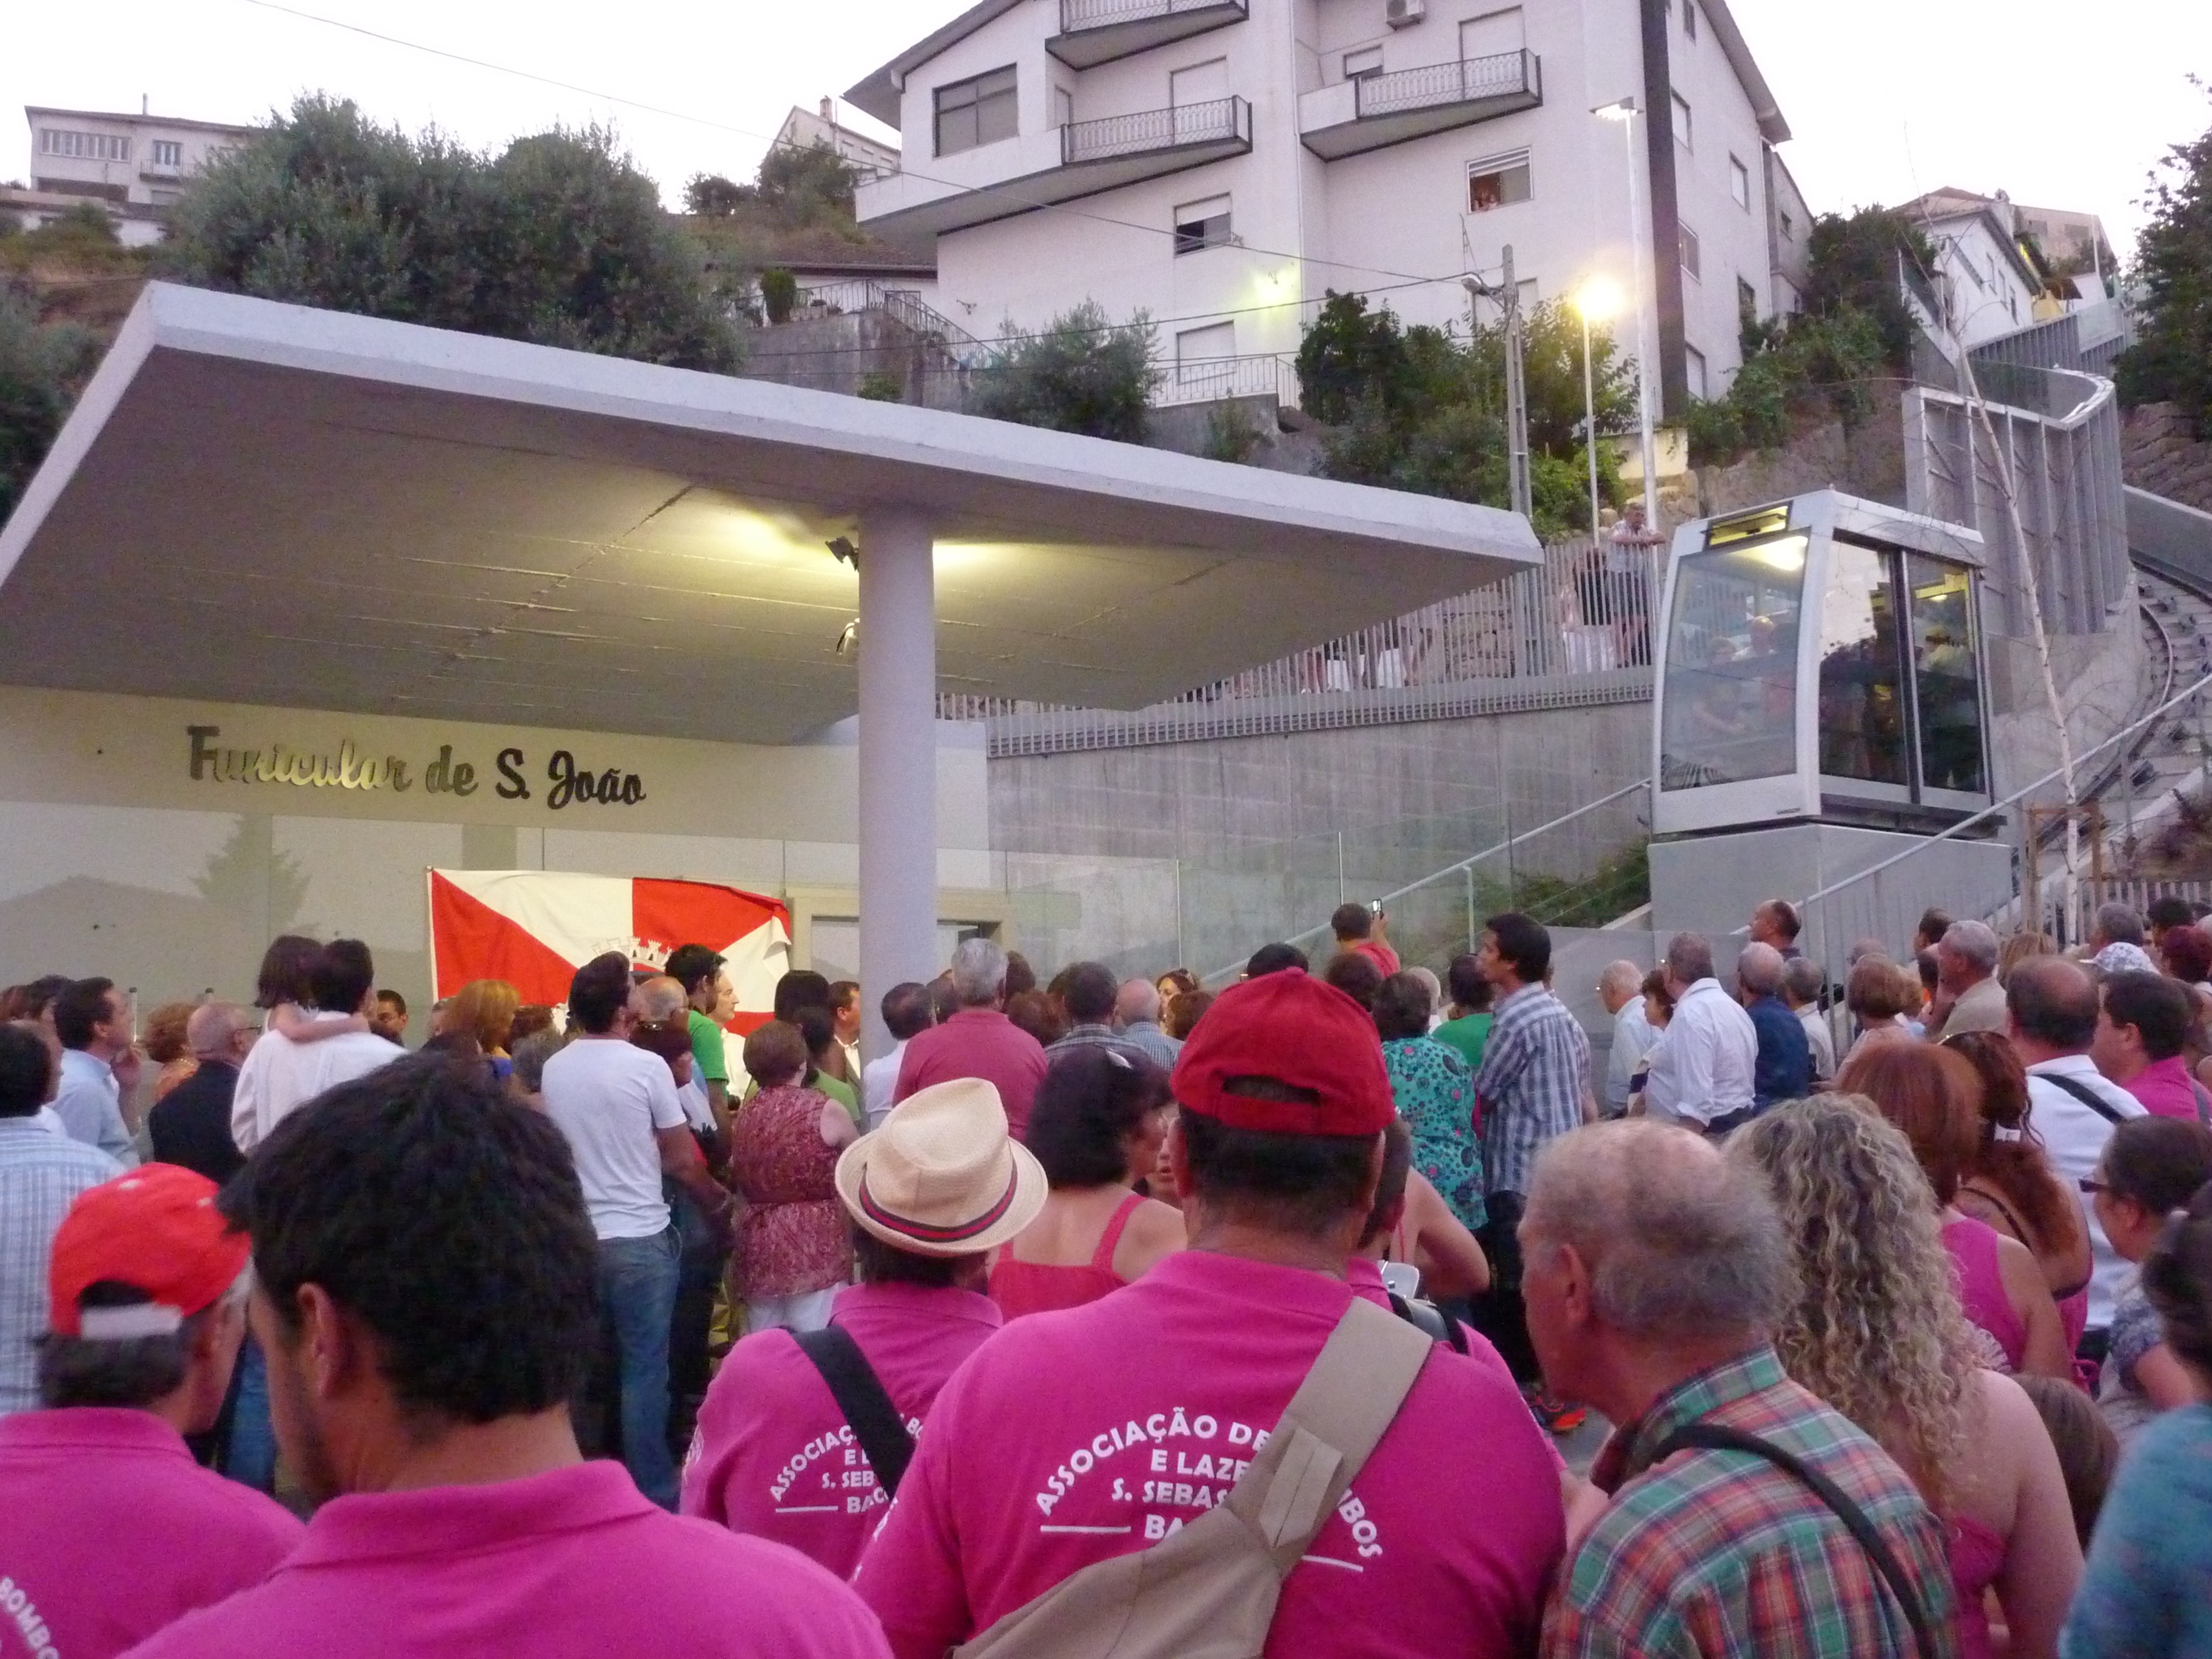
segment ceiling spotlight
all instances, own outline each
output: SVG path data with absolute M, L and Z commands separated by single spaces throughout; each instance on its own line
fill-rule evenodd
M 837 637 L 835 647 L 835 654 L 842 659 L 856 647 L 860 623 L 857 618 L 845 624 Z
M 836 559 L 847 563 L 857 573 L 859 563 L 859 550 L 848 537 L 841 536 L 828 541 L 826 545 Z

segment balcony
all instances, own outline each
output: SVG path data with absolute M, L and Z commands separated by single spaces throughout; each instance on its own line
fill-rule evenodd
M 939 234 L 991 222 L 1245 154 L 1251 149 L 1251 108 L 1247 100 L 1234 97 L 1066 125 L 924 162 L 931 177 L 901 172 L 861 184 L 856 192 L 856 217 L 872 228 L 912 234 Z
M 1249 0 L 1060 0 L 1060 32 L 1046 41 L 1046 51 L 1059 61 L 1078 70 L 1086 69 L 1247 20 Z
M 1303 94 L 1299 100 L 1300 140 L 1311 153 L 1331 161 L 1540 106 L 1542 101 L 1540 61 L 1534 53 L 1521 51 L 1352 78 Z

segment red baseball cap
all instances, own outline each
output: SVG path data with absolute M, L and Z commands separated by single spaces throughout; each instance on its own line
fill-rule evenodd
M 1377 1030 L 1370 1015 L 1346 994 L 1301 971 L 1281 971 L 1247 980 L 1221 993 L 1184 1042 L 1171 1075 L 1176 1099 L 1184 1107 L 1237 1128 L 1276 1133 L 1351 1137 L 1373 1135 L 1386 1128 L 1396 1114 Z M 1261 1098 L 1228 1087 L 1236 1079 L 1262 1079 L 1319 1097 L 1316 1103 Z
M 232 1231 L 216 1207 L 217 1186 L 204 1176 L 175 1165 L 152 1163 L 77 1194 L 54 1237 L 50 1267 L 51 1328 L 58 1336 L 117 1340 L 167 1334 L 218 1299 L 237 1280 L 249 1257 L 249 1241 L 243 1233 Z M 80 1309 L 80 1299 L 89 1285 L 116 1282 L 143 1292 L 149 1303 L 110 1308 Z

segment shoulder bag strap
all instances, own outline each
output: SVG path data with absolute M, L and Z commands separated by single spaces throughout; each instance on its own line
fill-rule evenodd
M 1259 1461 L 1235 1484 L 1226 1504 L 1257 1528 L 1286 1571 L 1316 1535 L 1392 1422 L 1435 1345 L 1431 1336 L 1370 1302 L 1354 1296 L 1270 1437 L 1267 1451 L 1279 1455 Z
M 2069 1077 L 2047 1073 L 2030 1073 L 2031 1077 L 2039 1079 L 2059 1088 L 2081 1103 L 2112 1125 L 2123 1122 L 2123 1115 L 2094 1091 Z
M 831 1326 L 813 1331 L 793 1334 L 796 1343 L 821 1375 L 883 1489 L 893 1498 L 912 1457 L 915 1443 L 897 1408 L 854 1340 L 842 1328 Z
M 1737 1429 L 1705 1422 L 1693 1422 L 1675 1430 L 1659 1445 L 1651 1461 L 1656 1464 L 1683 1449 L 1739 1451 L 1760 1457 L 1797 1479 L 1832 1510 L 1861 1546 L 1905 1613 L 1922 1659 L 1933 1659 L 1938 1654 L 1922 1603 L 1900 1562 L 1863 1509 L 1835 1482 L 1792 1453 L 1761 1437 Z

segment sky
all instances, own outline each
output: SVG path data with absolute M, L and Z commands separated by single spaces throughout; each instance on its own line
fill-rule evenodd
M 833 6 L 768 0 L 661 0 L 633 11 L 559 0 L 106 0 L 92 44 L 80 8 L 13 7 L 0 59 L 0 110 L 31 105 L 155 112 L 247 124 L 316 88 L 351 97 L 375 118 L 414 128 L 434 123 L 475 147 L 491 148 L 555 124 L 610 123 L 673 205 L 695 172 L 747 179 L 788 108 L 842 89 L 963 8 L 966 0 L 836 0 Z M 1781 152 L 1815 211 L 1900 201 L 1943 184 L 2100 216 L 2124 258 L 2141 224 L 2147 176 L 2169 148 L 2212 128 L 2212 102 L 2186 78 L 2192 70 L 2212 80 L 2212 3 L 2198 0 L 1859 0 L 1848 9 L 1801 0 L 1730 0 L 1739 22 L 1796 135 Z M 30 135 L 14 114 L 0 130 L 0 179 L 28 173 Z M 569 90 L 380 40 L 301 13 L 568 84 Z

